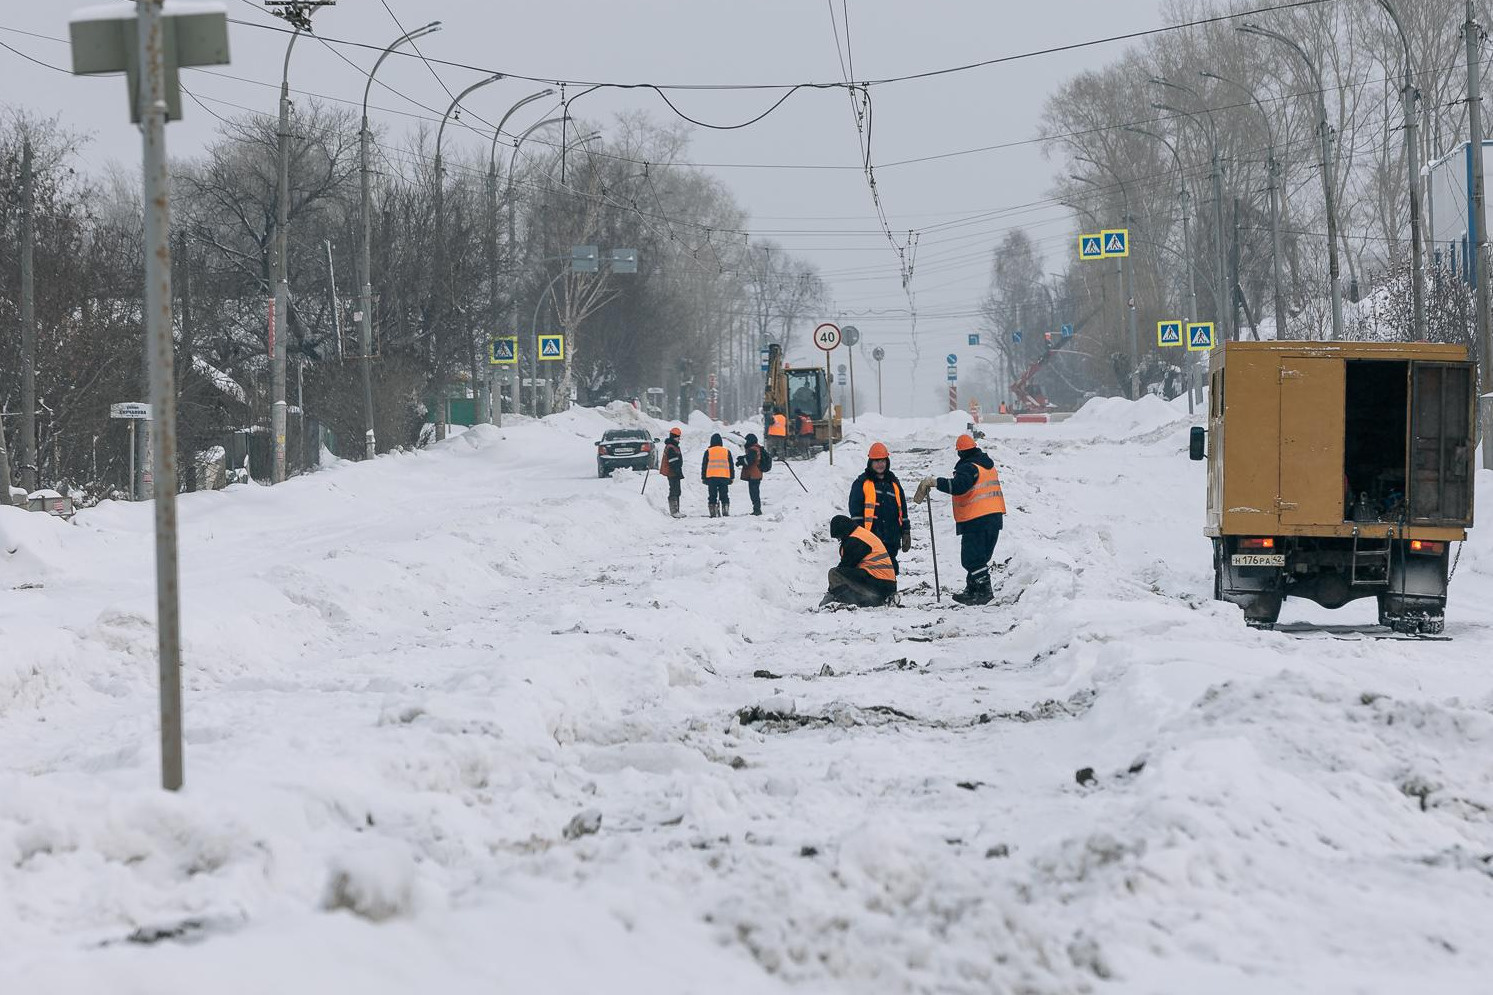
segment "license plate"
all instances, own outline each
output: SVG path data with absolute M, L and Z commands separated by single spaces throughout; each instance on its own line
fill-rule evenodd
M 612 450 L 612 455 L 631 455 L 635 453 L 635 450 L 631 448 L 616 448 Z
M 1236 554 L 1232 554 L 1231 561 L 1232 565 L 1239 566 L 1284 567 L 1284 554 Z

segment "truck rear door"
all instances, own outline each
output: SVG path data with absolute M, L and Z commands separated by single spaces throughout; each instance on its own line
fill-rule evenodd
M 1472 525 L 1473 435 L 1474 375 L 1471 363 L 1442 363 L 1412 362 L 1407 479 L 1409 522 L 1420 525 L 1467 526 Z
M 1280 521 L 1283 525 L 1338 526 L 1345 520 L 1344 490 L 1345 368 L 1341 358 L 1286 357 L 1280 358 L 1280 402 L 1279 497 Z

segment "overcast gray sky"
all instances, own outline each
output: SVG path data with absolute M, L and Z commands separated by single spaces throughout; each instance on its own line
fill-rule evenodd
M 933 413 L 947 352 L 970 356 L 965 336 L 976 329 L 975 310 L 987 284 L 990 248 L 1011 225 L 1026 225 L 1043 244 L 1051 270 L 1070 249 L 1068 216 L 1054 204 L 1020 209 L 1046 198 L 1053 171 L 1035 144 L 878 169 L 879 188 L 893 228 L 901 232 L 982 216 L 920 237 L 915 280 L 922 360 L 910 391 L 911 332 L 896 257 L 877 225 L 867 184 L 857 169 L 713 168 L 751 213 L 751 227 L 820 265 L 841 318 L 861 328 L 868 373 L 870 347 L 886 347 L 887 414 Z M 469 0 L 343 0 L 315 17 L 319 33 L 384 46 L 407 28 L 438 18 L 445 28 L 420 44 L 425 55 L 500 71 L 551 78 L 678 83 L 780 83 L 843 80 L 828 0 L 709 0 L 582 0 L 524 4 Z M 855 79 L 871 79 L 935 69 L 1160 26 L 1153 0 L 1065 0 L 1045 3 L 1008 0 L 847 0 Z M 874 89 L 873 161 L 881 164 L 1033 138 L 1045 98 L 1070 74 L 1117 57 L 1122 46 L 1110 45 Z M 696 129 L 690 158 L 698 163 L 856 166 L 857 135 L 843 90 L 802 91 L 760 124 L 734 132 Z M 0 49 L 6 101 L 49 114 L 94 137 L 84 156 L 91 166 L 138 157 L 139 133 L 128 125 L 124 84 L 118 79 L 72 78 Z M 232 64 L 219 74 L 188 73 L 184 82 L 218 114 L 239 113 L 233 105 L 274 113 L 285 36 L 233 25 Z M 45 62 L 67 68 L 67 17 L 88 0 L 53 0 L 0 7 L 0 41 Z M 390 59 L 378 76 L 398 93 L 375 88 L 376 116 L 396 133 L 416 127 L 428 107 L 443 111 L 451 99 L 430 71 L 414 59 Z M 327 48 L 304 40 L 297 44 L 291 76 L 294 89 L 357 103 L 364 78 Z M 671 94 L 684 112 L 709 122 L 732 123 L 757 115 L 777 93 L 703 91 Z M 603 121 L 619 110 L 641 107 L 663 120 L 673 115 L 657 96 L 645 91 L 602 91 L 573 106 L 576 115 Z M 184 121 L 172 125 L 167 139 L 173 156 L 191 156 L 211 136 L 216 120 L 187 100 Z M 504 80 L 473 95 L 470 108 L 491 121 L 534 85 Z M 258 0 L 226 0 L 232 18 L 274 24 Z M 482 73 L 437 67 L 452 93 L 481 78 Z M 790 357 L 811 355 L 806 325 Z M 372 53 L 342 50 L 362 68 L 371 65 Z M 478 137 L 457 130 L 454 141 L 478 149 Z

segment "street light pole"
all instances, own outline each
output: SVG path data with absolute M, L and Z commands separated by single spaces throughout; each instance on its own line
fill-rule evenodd
M 434 279 L 436 288 L 435 327 L 431 330 L 436 376 L 439 391 L 436 430 L 437 441 L 446 437 L 448 400 L 444 380 L 444 358 L 441 353 L 441 329 L 451 310 L 450 303 L 447 299 L 447 264 L 442 153 L 444 130 L 450 117 L 462 101 L 475 90 L 504 78 L 502 73 L 489 76 L 469 86 L 454 97 L 442 117 L 437 133 L 434 164 L 436 234 L 436 263 Z M 474 342 L 469 342 L 467 349 L 472 382 L 471 387 L 473 398 L 473 423 L 478 423 L 477 412 L 480 405 L 477 355 Z
M 1484 141 L 1481 112 L 1482 30 L 1476 19 L 1476 10 L 1473 0 L 1467 0 L 1464 32 L 1468 62 L 1469 153 L 1472 161 L 1473 183 L 1472 228 L 1469 232 L 1470 264 L 1474 276 L 1476 305 L 1479 409 L 1481 423 L 1483 467 L 1493 467 L 1493 332 L 1491 328 L 1488 274 L 1488 246 L 1483 145 Z
M 177 540 L 176 397 L 171 278 L 170 215 L 170 175 L 165 146 L 168 113 L 163 16 L 164 0 L 143 0 L 137 4 L 140 81 L 140 116 L 143 145 L 145 293 L 145 324 L 152 409 L 156 554 L 158 652 L 163 788 L 177 791 L 183 784 L 179 562 Z
M 20 254 L 21 276 L 20 298 L 22 383 L 21 388 L 21 430 L 18 448 L 22 485 L 29 494 L 39 488 L 39 460 L 36 425 L 37 405 L 35 379 L 36 345 L 33 250 L 34 238 L 34 195 L 33 152 L 28 131 L 23 143 L 20 201 Z M 5 481 L 7 506 L 9 502 L 9 477 Z
M 376 74 L 383 61 L 400 45 L 439 30 L 441 22 L 434 21 L 400 36 L 380 54 L 368 76 L 363 97 L 360 136 L 360 153 L 361 219 L 363 231 L 360 339 L 363 369 L 365 429 L 365 458 L 372 459 L 376 452 L 371 370 L 372 353 L 371 226 L 371 206 L 369 158 L 371 138 L 367 112 L 368 96 Z
M 1187 282 L 1187 292 L 1189 304 L 1189 321 L 1197 321 L 1197 298 L 1195 280 L 1195 265 L 1192 257 L 1190 235 L 1190 195 L 1185 171 L 1177 148 L 1172 142 L 1159 134 L 1145 129 L 1126 125 L 1124 130 L 1150 137 L 1162 143 L 1172 155 L 1179 174 L 1180 197 L 1183 243 L 1183 265 Z M 1194 376 L 1191 366 L 1194 359 L 1190 353 L 1184 363 L 1188 368 L 1189 383 L 1187 391 L 1189 414 L 1193 413 L 1195 398 L 1191 382 Z M 1163 247 L 1160 242 L 1153 242 L 1159 247 Z
M 1341 338 L 1343 322 L 1343 312 L 1340 283 L 1340 268 L 1338 248 L 1338 224 L 1335 187 L 1335 158 L 1332 152 L 1332 132 L 1327 114 L 1324 88 L 1320 72 L 1316 64 L 1301 45 L 1284 35 L 1251 23 L 1246 23 L 1235 28 L 1240 32 L 1270 38 L 1288 46 L 1306 65 L 1316 89 L 1321 155 L 1321 163 L 1327 223 L 1330 293 L 1332 312 L 1332 339 Z
M 489 338 L 498 336 L 503 328 L 499 288 L 500 276 L 499 272 L 498 193 L 497 189 L 498 179 L 496 153 L 497 143 L 509 119 L 521 108 L 534 101 L 553 94 L 553 89 L 547 88 L 524 97 L 510 107 L 500 120 L 493 134 L 487 180 L 487 224 L 489 235 Z M 488 393 L 492 399 L 487 407 L 489 420 L 495 417 L 497 426 L 502 425 L 502 388 L 493 393 L 490 373 Z M 510 238 L 510 254 L 512 250 L 512 242 Z
M 1407 166 L 1409 177 L 1409 216 L 1412 253 L 1412 282 L 1413 328 L 1414 339 L 1426 340 L 1425 282 L 1424 259 L 1420 202 L 1420 177 L 1417 104 L 1420 94 L 1415 82 L 1417 77 L 1411 45 L 1398 11 L 1392 0 L 1378 0 L 1393 22 L 1404 50 L 1405 77 L 1401 92 L 1403 105 Z
M 1283 289 L 1282 270 L 1283 250 L 1279 220 L 1280 172 L 1270 116 L 1253 90 L 1243 84 L 1211 72 L 1203 71 L 1201 76 L 1222 82 L 1235 88 L 1246 94 L 1258 110 L 1263 120 L 1267 139 L 1267 170 L 1269 205 L 1272 240 L 1272 271 L 1277 340 L 1287 338 L 1286 311 Z
M 1130 385 L 1132 399 L 1139 399 L 1141 390 L 1141 361 L 1134 292 L 1133 267 L 1128 264 L 1128 256 L 1120 256 L 1117 260 L 1123 298 L 1122 306 L 1128 319 L 1130 366 L 1131 364 Z M 1096 160 L 1077 155 L 1076 160 L 1086 162 L 1106 172 L 1115 179 L 1121 190 L 1123 221 L 1128 227 L 1132 219 L 1127 185 L 1118 172 Z M 1093 182 L 1081 177 L 1074 177 L 1085 182 Z
M 1233 293 L 1228 286 L 1228 271 L 1224 244 L 1223 171 L 1222 157 L 1218 141 L 1219 133 L 1216 120 L 1199 93 L 1195 89 L 1162 77 L 1151 77 L 1153 84 L 1178 90 L 1191 96 L 1198 104 L 1207 123 L 1205 128 L 1194 113 L 1161 103 L 1152 103 L 1153 107 L 1182 115 L 1202 130 L 1209 144 L 1212 165 L 1211 176 L 1214 199 L 1214 231 L 1216 276 L 1215 289 L 1215 319 L 1222 326 L 1224 339 L 1233 339 L 1237 335 L 1232 323 L 1233 308 L 1228 305 Z
M 507 228 L 510 314 L 510 321 L 517 334 L 518 270 L 516 259 L 516 203 L 514 198 L 513 187 L 517 156 L 524 141 L 534 132 L 546 126 L 563 123 L 564 116 L 545 119 L 530 126 L 515 140 L 510 158 L 505 195 L 507 202 Z M 531 336 L 528 346 L 531 351 L 530 362 L 534 416 L 538 417 L 537 384 L 537 361 L 533 352 L 537 347 Z M 515 393 L 515 409 L 521 412 L 522 391 L 521 387 L 522 373 L 520 367 L 518 388 Z M 521 352 L 516 358 L 521 359 Z
M 278 137 L 278 175 L 276 207 L 275 265 L 273 310 L 269 325 L 269 341 L 271 364 L 271 430 L 273 449 L 271 484 L 283 483 L 287 476 L 286 456 L 287 412 L 286 387 L 287 375 L 288 295 L 287 233 L 289 206 L 290 99 L 288 81 L 288 70 L 294 45 L 303 30 L 298 22 L 287 44 L 283 65 L 279 104 Z

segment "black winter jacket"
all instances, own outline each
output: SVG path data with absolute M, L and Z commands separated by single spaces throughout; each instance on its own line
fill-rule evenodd
M 896 475 L 889 469 L 879 478 L 871 469 L 868 461 L 867 470 L 852 483 L 849 495 L 848 514 L 858 524 L 865 525 L 866 499 L 865 484 L 871 481 L 875 490 L 875 517 L 869 528 L 886 544 L 895 559 L 902 533 L 909 523 L 905 491 Z
M 962 495 L 974 487 L 978 478 L 978 468 L 994 469 L 995 465 L 989 456 L 982 450 L 977 448 L 961 452 L 952 478 L 936 478 L 936 489 L 952 496 Z M 996 513 L 963 523 L 956 523 L 956 534 L 962 534 L 967 526 L 980 523 L 982 527 L 992 526 L 998 530 L 1003 527 L 1003 514 Z

